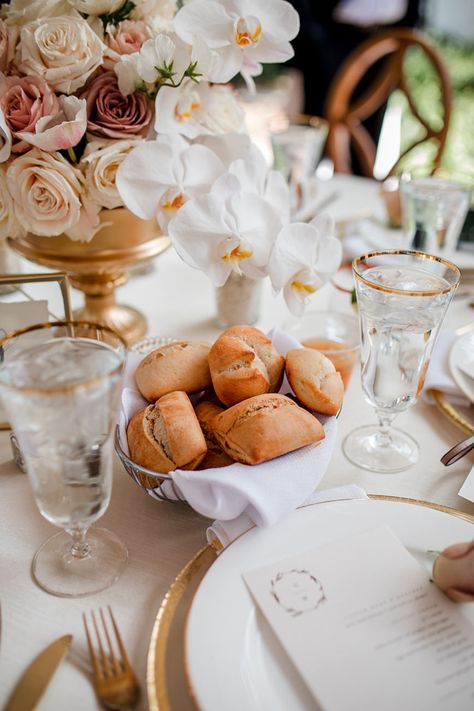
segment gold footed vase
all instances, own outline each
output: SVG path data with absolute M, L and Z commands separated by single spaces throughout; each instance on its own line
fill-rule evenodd
M 133 307 L 116 303 L 114 290 L 127 281 L 127 268 L 158 256 L 170 246 L 170 239 L 160 233 L 156 222 L 140 220 L 124 207 L 111 210 L 102 210 L 100 214 L 102 226 L 90 242 L 74 242 L 64 235 L 47 237 L 30 234 L 23 238 L 7 239 L 11 248 L 30 261 L 66 272 L 72 285 L 85 294 L 85 306 L 74 313 L 75 319 L 91 321 L 110 327 L 122 336 L 129 345 L 143 337 L 147 331 L 146 317 Z

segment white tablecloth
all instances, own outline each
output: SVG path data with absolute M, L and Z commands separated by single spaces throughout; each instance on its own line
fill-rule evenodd
M 26 477 L 18 472 L 12 462 L 7 433 L 0 433 L 0 598 L 2 609 L 2 631 L 0 645 L 0 707 L 4 703 L 21 672 L 37 653 L 55 638 L 67 633 L 75 635 L 71 652 L 58 671 L 40 706 L 43 711 L 80 711 L 98 708 L 91 683 L 88 656 L 80 613 L 110 603 L 115 612 L 134 666 L 142 683 L 143 695 L 139 708 L 146 709 L 145 675 L 147 650 L 156 610 L 176 574 L 205 542 L 205 530 L 208 522 L 184 505 L 155 502 L 135 485 L 116 460 L 114 486 L 110 507 L 98 524 L 106 526 L 118 534 L 128 545 L 130 558 L 124 575 L 112 588 L 94 596 L 75 600 L 55 598 L 36 587 L 30 578 L 30 563 L 36 548 L 56 530 L 38 513 Z M 421 450 L 420 462 L 406 472 L 390 475 L 380 475 L 360 470 L 345 460 L 339 445 L 321 486 L 325 488 L 355 482 L 371 493 L 395 495 L 441 503 L 474 514 L 474 505 L 456 495 L 473 462 L 469 456 L 449 469 L 440 464 L 440 456 L 464 435 L 434 408 L 421 401 L 397 419 L 397 425 L 411 433 L 418 440 Z M 214 322 L 214 291 L 206 277 L 183 264 L 171 249 L 157 260 L 154 272 L 133 278 L 119 292 L 119 299 L 139 307 L 148 317 L 150 334 L 187 338 L 214 338 L 219 331 Z M 377 185 L 361 179 L 339 177 L 322 187 L 321 197 L 337 188 L 341 198 L 329 209 L 336 218 L 360 214 L 377 205 Z M 339 426 L 339 443 L 354 426 L 375 421 L 373 410 L 364 401 L 356 371 L 347 392 Z M 289 315 L 282 300 L 273 298 L 268 283 L 265 288 L 261 319 L 257 325 L 264 330 L 283 322 Z M 329 286 L 314 297 L 314 308 L 350 309 L 347 296 Z M 473 321 L 474 313 L 463 300 L 456 300 L 450 309 L 448 321 L 450 327 L 456 328 Z

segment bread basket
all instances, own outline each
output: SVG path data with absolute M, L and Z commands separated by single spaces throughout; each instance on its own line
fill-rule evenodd
M 115 441 L 114 439 L 115 450 L 121 461 L 125 470 L 132 479 L 152 497 L 160 500 L 172 502 L 185 502 L 186 500 L 181 494 L 175 485 L 170 474 L 160 474 L 139 465 L 132 461 L 123 450 L 120 443 L 119 430 L 117 425 L 115 432 Z M 130 349 L 133 352 L 144 355 L 156 349 L 175 341 L 177 339 L 162 337 L 148 337 L 134 344 Z

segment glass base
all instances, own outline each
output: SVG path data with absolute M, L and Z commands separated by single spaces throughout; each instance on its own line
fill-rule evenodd
M 86 541 L 90 550 L 84 557 L 77 557 L 72 555 L 72 537 L 64 531 L 54 535 L 43 544 L 36 553 L 32 562 L 32 575 L 35 581 L 42 589 L 51 594 L 62 597 L 79 597 L 89 595 L 104 590 L 114 583 L 120 577 L 128 558 L 128 552 L 125 546 L 115 534 L 105 528 L 92 528 L 87 533 Z
M 349 461 L 357 466 L 367 470 L 382 473 L 394 473 L 403 471 L 409 468 L 418 461 L 419 449 L 417 442 L 409 435 L 401 430 L 391 427 L 387 439 L 382 438 L 379 425 L 368 425 L 357 428 L 347 435 L 342 444 L 343 452 Z

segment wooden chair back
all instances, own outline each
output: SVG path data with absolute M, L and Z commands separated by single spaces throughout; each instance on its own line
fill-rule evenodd
M 451 85 L 447 70 L 439 53 L 419 31 L 402 28 L 381 33 L 361 44 L 346 60 L 334 78 L 328 94 L 325 111 L 329 126 L 326 150 L 328 155 L 333 161 L 336 172 L 351 173 L 351 147 L 357 157 L 363 173 L 372 178 L 377 147 L 362 122 L 383 105 L 394 89 L 398 88 L 405 94 L 410 110 L 424 128 L 426 134 L 403 152 L 389 171 L 389 175 L 394 173 L 402 160 L 413 148 L 430 139 L 435 139 L 437 147 L 433 165 L 433 171 L 439 167 L 447 135 L 451 110 Z M 440 128 L 432 127 L 420 113 L 410 91 L 404 69 L 405 53 L 413 46 L 420 47 L 430 59 L 439 78 L 441 103 L 443 107 L 443 123 Z M 353 98 L 354 91 L 371 67 L 383 58 L 383 65 L 367 88 L 362 91 L 357 98 Z

